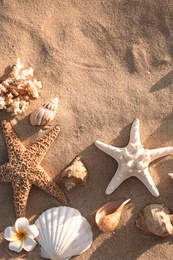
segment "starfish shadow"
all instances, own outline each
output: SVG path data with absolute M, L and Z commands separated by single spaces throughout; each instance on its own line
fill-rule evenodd
M 151 87 L 150 92 L 155 92 L 162 89 L 166 87 L 170 87 L 173 83 L 173 70 L 170 71 L 170 72 L 163 77 Z
M 149 165 L 149 169 L 152 175 L 153 170 L 157 176 L 158 180 L 159 178 L 159 183 L 157 184 L 158 190 L 159 188 L 160 195 L 163 199 L 163 195 L 165 194 L 165 201 L 169 201 L 171 207 L 169 208 L 173 208 L 173 204 L 167 199 L 173 194 L 168 195 L 169 193 L 173 193 L 171 191 L 173 187 L 171 189 L 171 187 L 173 183 L 171 179 L 167 174 L 173 172 L 173 160 L 171 155 L 169 155 L 162 158 L 160 158 L 154 161 Z M 173 117 L 173 113 L 171 113 L 171 114 L 164 118 L 161 122 L 159 126 L 153 133 L 149 135 L 148 139 L 145 142 L 144 147 L 150 149 L 158 147 L 173 146 L 172 133 Z
M 157 187 L 159 189 L 160 197 L 159 195 L 159 200 L 160 202 L 162 198 L 162 202 L 166 202 L 167 206 L 169 209 L 173 209 L 172 192 L 173 194 L 173 181 L 169 175 L 167 174 L 173 172 L 173 160 L 168 158 L 165 160 L 162 159 L 162 161 L 158 160 L 156 160 L 154 165 L 151 164 L 151 168 L 152 173 L 153 171 L 155 172 L 155 176 L 157 175 L 158 182 Z
M 173 122 L 173 112 L 168 115 L 168 116 L 163 118 L 160 123 L 159 127 L 152 133 L 150 134 L 148 138 L 145 142 L 145 146 L 148 146 L 149 148 L 153 148 L 157 146 L 157 147 L 161 147 L 169 145 L 169 146 L 173 146 L 172 130 Z M 163 143 L 168 142 L 170 143 L 166 145 Z
M 133 123 L 130 123 L 123 128 L 117 133 L 115 133 L 116 137 L 117 138 L 115 138 L 108 144 L 118 147 L 124 147 L 128 144 L 129 140 L 129 135 L 132 124 Z

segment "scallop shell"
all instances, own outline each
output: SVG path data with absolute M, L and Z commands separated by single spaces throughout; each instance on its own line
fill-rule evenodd
M 138 219 L 136 221 L 136 226 L 145 234 L 154 234 L 158 236 L 169 236 L 173 234 L 173 227 L 171 223 L 172 219 L 172 216 L 169 211 L 167 207 L 163 204 L 151 204 L 147 206 L 146 206 L 139 215 Z
M 70 207 L 61 206 L 59 207 L 52 208 L 42 213 L 36 221 L 35 223 L 39 231 L 39 235 L 37 239 L 38 243 L 41 245 L 41 255 L 42 257 L 54 260 L 66 260 L 71 258 L 72 256 L 81 254 L 91 246 L 93 240 L 93 236 L 90 225 L 87 220 L 83 217 L 79 211 L 75 209 Z
M 61 180 L 65 185 L 65 186 L 67 189 L 68 190 L 78 185 L 84 184 L 85 183 L 88 176 L 88 173 L 86 168 L 84 164 L 81 160 L 81 158 L 77 156 L 72 162 L 71 165 L 64 170 L 61 175 L 62 176 Z
M 107 203 L 97 210 L 95 217 L 95 221 L 101 231 L 106 232 L 111 232 L 115 230 L 119 223 L 122 211 L 124 207 L 130 200 L 130 199 L 127 200 L 123 198 L 118 198 L 117 200 L 111 201 Z
M 30 114 L 30 121 L 31 125 L 35 126 L 36 125 L 49 125 L 55 117 L 58 105 L 59 99 L 57 98 L 55 98 L 50 101 L 46 103 L 42 106 L 34 111 Z

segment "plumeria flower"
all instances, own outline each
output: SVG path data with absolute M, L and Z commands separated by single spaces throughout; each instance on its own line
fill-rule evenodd
M 18 253 L 23 249 L 29 252 L 33 250 L 37 243 L 36 242 L 34 239 L 35 238 L 39 235 L 39 232 L 36 226 L 37 225 L 29 225 L 29 223 L 27 219 L 23 217 L 17 219 L 14 227 L 7 227 L 4 232 L 4 236 L 6 240 L 10 241 L 9 245 L 9 249 Z

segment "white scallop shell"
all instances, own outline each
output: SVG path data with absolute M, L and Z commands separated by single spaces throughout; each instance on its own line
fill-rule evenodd
M 31 125 L 35 126 L 36 125 L 49 125 L 54 118 L 56 114 L 57 109 L 59 100 L 58 98 L 55 98 L 50 101 L 46 103 L 42 106 L 34 111 L 30 114 L 30 121 Z
M 39 231 L 39 235 L 37 239 L 38 242 L 41 246 L 41 255 L 42 257 L 54 260 L 66 260 L 70 258 L 75 255 L 79 255 L 89 248 L 91 246 L 93 239 L 93 234 L 91 230 L 91 227 L 87 220 L 83 217 L 79 211 L 75 209 L 70 207 L 61 206 L 59 207 L 52 208 L 42 213 L 36 221 L 35 223 Z

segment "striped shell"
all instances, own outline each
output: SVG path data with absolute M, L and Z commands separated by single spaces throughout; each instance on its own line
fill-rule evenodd
M 57 98 L 55 98 L 53 99 L 34 111 L 30 114 L 30 121 L 31 125 L 35 126 L 38 125 L 50 125 L 50 124 L 53 120 L 55 117 L 58 105 L 59 99 Z

